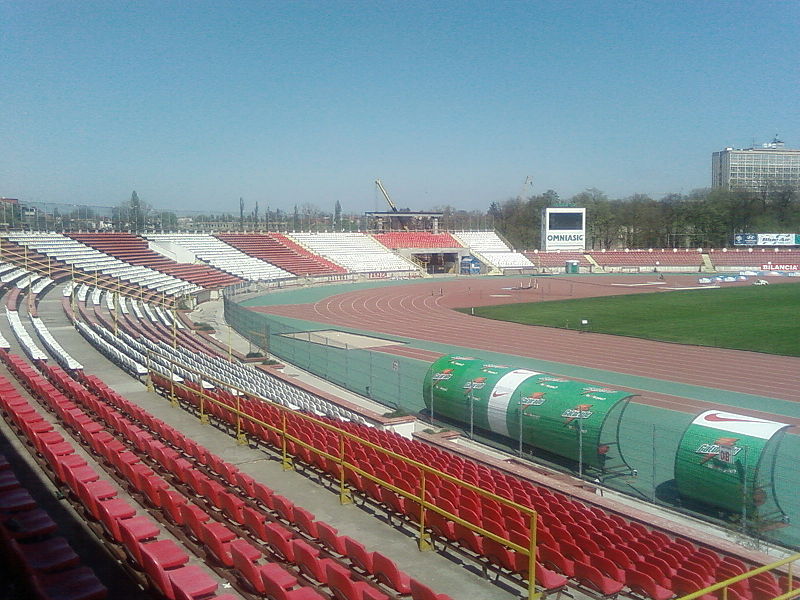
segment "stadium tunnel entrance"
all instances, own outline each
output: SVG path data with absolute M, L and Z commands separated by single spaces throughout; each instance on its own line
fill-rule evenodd
M 469 252 L 465 249 L 415 249 L 396 249 L 395 251 L 423 269 L 427 274 L 459 274 L 461 261 L 464 256 L 469 256 Z

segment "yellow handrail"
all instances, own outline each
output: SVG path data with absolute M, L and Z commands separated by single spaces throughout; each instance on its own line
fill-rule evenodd
M 71 268 L 73 282 L 83 283 L 109 291 L 113 291 L 134 298 L 141 296 L 143 288 L 134 284 L 126 283 L 117 278 L 107 278 L 101 282 L 99 278 L 99 271 L 90 272 L 76 269 L 71 265 L 64 263 L 63 269 Z M 28 246 L 23 246 L 24 252 L 19 251 L 19 246 L 2 246 L 2 238 L 0 238 L 0 248 L 4 261 L 21 266 L 40 275 L 51 276 L 53 268 L 50 256 L 46 256 L 47 260 L 35 258 L 28 255 Z M 177 302 L 176 297 L 159 297 L 151 300 L 151 303 L 167 308 L 173 308 Z
M 340 498 L 344 504 L 351 497 L 343 472 L 348 469 L 373 482 L 420 505 L 420 529 L 418 543 L 420 549 L 428 548 L 425 520 L 426 511 L 430 510 L 477 533 L 528 557 L 528 600 L 535 600 L 541 595 L 535 591 L 536 547 L 536 511 L 478 486 L 385 448 L 366 439 L 312 416 L 295 411 L 258 395 L 200 372 L 168 357 L 160 358 L 218 386 L 237 391 L 243 396 L 264 402 L 281 412 L 281 427 L 277 427 L 243 412 L 239 406 L 241 396 L 237 396 L 237 407 L 221 401 L 204 391 L 179 382 L 172 382 L 169 387 L 178 387 L 198 397 L 200 401 L 201 420 L 208 421 L 202 403 L 210 402 L 225 409 L 236 416 L 236 432 L 242 432 L 241 419 L 246 420 L 279 434 L 281 441 L 280 451 L 284 469 L 292 469 L 292 458 L 289 454 L 287 442 L 291 442 L 337 463 L 340 469 L 339 481 L 340 489 Z M 519 511 L 530 518 L 530 544 L 525 547 L 491 532 L 435 505 L 425 499 L 426 474 L 436 476 Z M 366 471 L 345 458 L 344 449 L 345 438 L 419 469 L 421 473 L 419 494 L 412 493 Z M 304 441 L 288 432 L 286 416 L 290 414 L 299 419 L 314 424 L 339 435 L 339 455 L 333 455 Z M 151 376 L 155 371 L 148 366 Z
M 723 589 L 724 596 L 727 597 L 727 588 L 734 584 L 748 579 L 756 575 L 776 569 L 784 565 L 789 564 L 788 574 L 789 590 L 785 593 L 773 600 L 787 600 L 795 597 L 800 596 L 800 589 L 792 590 L 792 564 L 800 559 L 800 552 L 780 560 L 714 584 L 710 586 L 679 598 L 678 600 L 693 600 L 707 594 Z

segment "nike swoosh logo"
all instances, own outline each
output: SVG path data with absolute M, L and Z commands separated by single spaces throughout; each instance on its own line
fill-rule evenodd
M 499 392 L 493 391 L 492 393 L 492 397 L 497 397 L 505 395 L 508 395 L 509 392 Z
M 763 421 L 745 418 L 732 418 L 720 416 L 719 413 L 712 413 L 705 416 L 704 420 L 712 422 L 739 422 L 762 423 L 768 423 L 765 421 Z

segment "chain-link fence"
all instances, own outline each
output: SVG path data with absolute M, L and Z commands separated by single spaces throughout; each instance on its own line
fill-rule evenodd
M 354 392 L 373 399 L 391 409 L 412 414 L 417 413 L 425 407 L 422 398 L 422 382 L 429 365 L 408 358 L 366 348 L 359 348 L 342 341 L 322 330 L 299 329 L 290 325 L 279 317 L 255 312 L 242 307 L 226 297 L 225 302 L 225 318 L 229 325 L 263 351 Z

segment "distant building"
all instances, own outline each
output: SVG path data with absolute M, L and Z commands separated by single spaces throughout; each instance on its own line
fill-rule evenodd
M 786 149 L 783 143 L 776 138 L 771 142 L 761 146 L 744 149 L 729 148 L 712 154 L 712 188 L 735 189 L 759 192 L 788 187 L 800 188 L 800 149 Z

